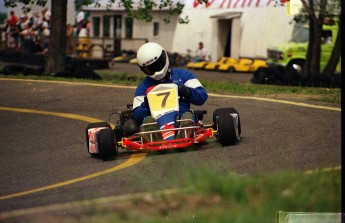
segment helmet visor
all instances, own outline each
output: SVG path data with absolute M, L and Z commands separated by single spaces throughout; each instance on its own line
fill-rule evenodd
M 140 66 L 139 64 L 140 69 L 147 75 L 151 76 L 155 74 L 155 72 L 160 71 L 165 67 L 166 61 L 166 54 L 164 50 L 162 50 L 162 52 L 159 58 L 153 63 L 147 66 Z

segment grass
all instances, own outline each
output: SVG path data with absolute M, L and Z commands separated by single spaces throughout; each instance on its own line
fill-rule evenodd
M 327 172 L 319 171 L 312 174 L 307 174 L 300 172 L 280 172 L 268 175 L 244 176 L 205 169 L 194 172 L 189 177 L 190 187 L 176 194 L 170 195 L 159 195 L 155 194 L 149 195 L 116 205 L 108 204 L 106 208 L 95 206 L 84 210 L 84 215 L 70 220 L 68 222 L 157 222 L 206 222 L 229 222 L 236 223 L 257 222 L 264 223 L 275 222 L 275 216 L 278 211 L 291 212 L 328 212 L 337 213 L 341 212 L 341 174 L 339 169 Z
M 304 99 L 312 101 L 339 104 L 341 103 L 341 90 L 337 88 L 323 88 L 311 87 L 289 86 L 260 85 L 248 83 L 249 84 L 242 84 L 233 82 L 225 81 L 212 82 L 208 81 L 203 81 L 202 83 L 209 93 L 210 92 L 232 94 L 240 95 L 261 96 L 274 96 L 272 97 L 282 96 L 295 99 Z M 100 81 L 96 81 L 84 79 L 57 78 L 49 76 L 15 75 L 0 75 L 2 77 L 32 79 L 54 80 L 58 80 L 80 82 L 97 82 L 127 85 L 137 86 L 143 79 L 144 75 L 140 73 L 129 74 L 124 72 L 120 72 L 105 70 L 100 70 L 96 72 L 101 76 L 102 80 Z

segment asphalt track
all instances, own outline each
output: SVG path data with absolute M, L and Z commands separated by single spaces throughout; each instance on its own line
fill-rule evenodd
M 148 191 L 174 188 L 186 184 L 184 179 L 196 170 L 206 168 L 210 170 L 217 169 L 244 175 L 276 172 L 282 170 L 309 170 L 340 167 L 341 137 L 341 108 L 297 99 L 291 101 L 248 97 L 211 94 L 206 104 L 202 108 L 208 111 L 204 121 L 210 124 L 213 110 L 220 107 L 235 107 L 240 113 L 242 125 L 242 141 L 236 146 L 222 147 L 212 139 L 207 144 L 182 153 L 159 154 L 133 153 L 121 150 L 116 159 L 105 162 L 93 158 L 88 155 L 85 143 L 85 128 L 88 122 L 107 120 L 109 113 L 125 109 L 126 104 L 131 102 L 134 88 L 111 85 L 101 85 L 60 82 L 0 79 L 0 222 L 38 222 L 40 214 L 56 204 L 77 202 L 91 199 L 133 194 Z M 62 209 L 60 215 L 68 213 L 69 209 Z

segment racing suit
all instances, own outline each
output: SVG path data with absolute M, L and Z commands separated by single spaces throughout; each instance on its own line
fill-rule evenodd
M 179 86 L 184 85 L 191 89 L 191 97 L 187 98 L 179 96 L 179 116 L 181 117 L 183 113 L 190 111 L 190 104 L 197 105 L 202 105 L 207 101 L 208 95 L 206 91 L 202 85 L 193 73 L 187 70 L 179 68 L 170 68 L 167 75 L 160 81 L 156 81 L 148 76 L 140 83 L 136 90 L 133 102 L 134 118 L 138 123 L 142 123 L 144 118 L 151 115 L 149 108 L 145 101 L 146 94 L 146 90 L 151 87 L 159 84 L 166 83 L 174 83 Z

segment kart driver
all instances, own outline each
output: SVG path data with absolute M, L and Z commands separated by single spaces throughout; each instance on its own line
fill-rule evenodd
M 135 94 L 133 102 L 134 118 L 138 123 L 142 123 L 145 117 L 150 116 L 150 111 L 147 102 L 145 98 L 147 89 L 162 83 L 174 83 L 178 85 L 179 103 L 179 114 L 180 118 L 185 112 L 190 112 L 190 104 L 198 105 L 202 105 L 206 102 L 208 95 L 205 89 L 193 73 L 185 69 L 170 67 L 169 60 L 166 50 L 160 45 L 153 42 L 149 42 L 140 47 L 137 53 L 137 57 L 138 65 L 143 72 L 147 75 L 137 88 Z
M 153 42 L 142 44 L 137 53 L 138 67 L 147 75 L 137 88 L 135 92 L 133 103 L 133 109 L 134 119 L 136 123 L 148 123 L 156 121 L 151 117 L 150 111 L 146 97 L 147 90 L 152 87 L 162 83 L 174 83 L 178 86 L 179 104 L 179 118 L 184 119 L 193 119 L 193 115 L 190 111 L 190 104 L 197 105 L 202 105 L 206 102 L 208 95 L 205 89 L 193 73 L 185 69 L 170 67 L 169 60 L 166 50 L 160 45 Z

